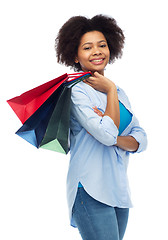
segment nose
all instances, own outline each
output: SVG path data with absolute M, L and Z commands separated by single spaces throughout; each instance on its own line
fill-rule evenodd
M 94 47 L 93 50 L 93 54 L 92 52 L 93 56 L 97 55 L 101 55 L 102 53 L 98 47 Z

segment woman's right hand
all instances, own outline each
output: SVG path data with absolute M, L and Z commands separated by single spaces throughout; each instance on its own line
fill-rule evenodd
M 89 77 L 88 79 L 84 80 L 84 82 L 92 87 L 96 90 L 106 93 L 108 93 L 112 89 L 116 90 L 116 87 L 114 83 L 110 80 L 104 76 L 100 74 L 97 71 L 96 73 L 95 71 L 94 76 Z

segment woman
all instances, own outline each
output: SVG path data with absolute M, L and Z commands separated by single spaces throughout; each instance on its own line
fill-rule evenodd
M 67 180 L 67 193 L 71 225 L 78 228 L 81 235 L 84 240 L 119 240 L 123 239 L 128 220 L 129 210 L 132 206 L 127 177 L 127 170 L 129 154 L 145 150 L 147 144 L 146 133 L 139 125 L 138 121 L 132 111 L 128 98 L 122 89 L 116 86 L 114 82 L 104 76 L 104 71 L 107 64 L 115 61 L 115 59 L 121 57 L 124 44 L 124 36 L 122 31 L 118 26 L 115 19 L 101 15 L 98 15 L 90 19 L 80 16 L 73 17 L 66 22 L 60 30 L 56 40 L 56 49 L 58 62 L 72 67 L 77 71 L 91 72 L 93 75 L 83 82 L 79 83 L 72 88 L 72 98 L 70 132 L 70 162 Z

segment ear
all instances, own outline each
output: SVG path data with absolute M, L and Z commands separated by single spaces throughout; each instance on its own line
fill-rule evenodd
M 78 59 L 79 58 L 75 57 L 75 63 L 79 63 Z

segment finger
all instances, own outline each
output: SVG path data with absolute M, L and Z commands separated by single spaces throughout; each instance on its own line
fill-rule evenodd
M 103 117 L 103 114 L 99 112 L 96 112 L 95 110 L 95 112 L 98 116 Z
M 86 79 L 82 81 L 85 83 L 89 83 L 89 79 Z
M 91 79 L 88 79 L 84 82 L 87 84 L 93 87 L 95 82 L 95 81 Z
M 103 114 L 96 106 L 94 107 L 93 108 L 95 113 L 98 115 L 102 117 L 103 115 Z
M 91 81 L 93 81 L 97 79 L 94 77 L 90 77 L 86 80 Z
M 95 78 L 96 77 L 98 77 L 103 76 L 101 74 L 96 71 L 94 73 Z

